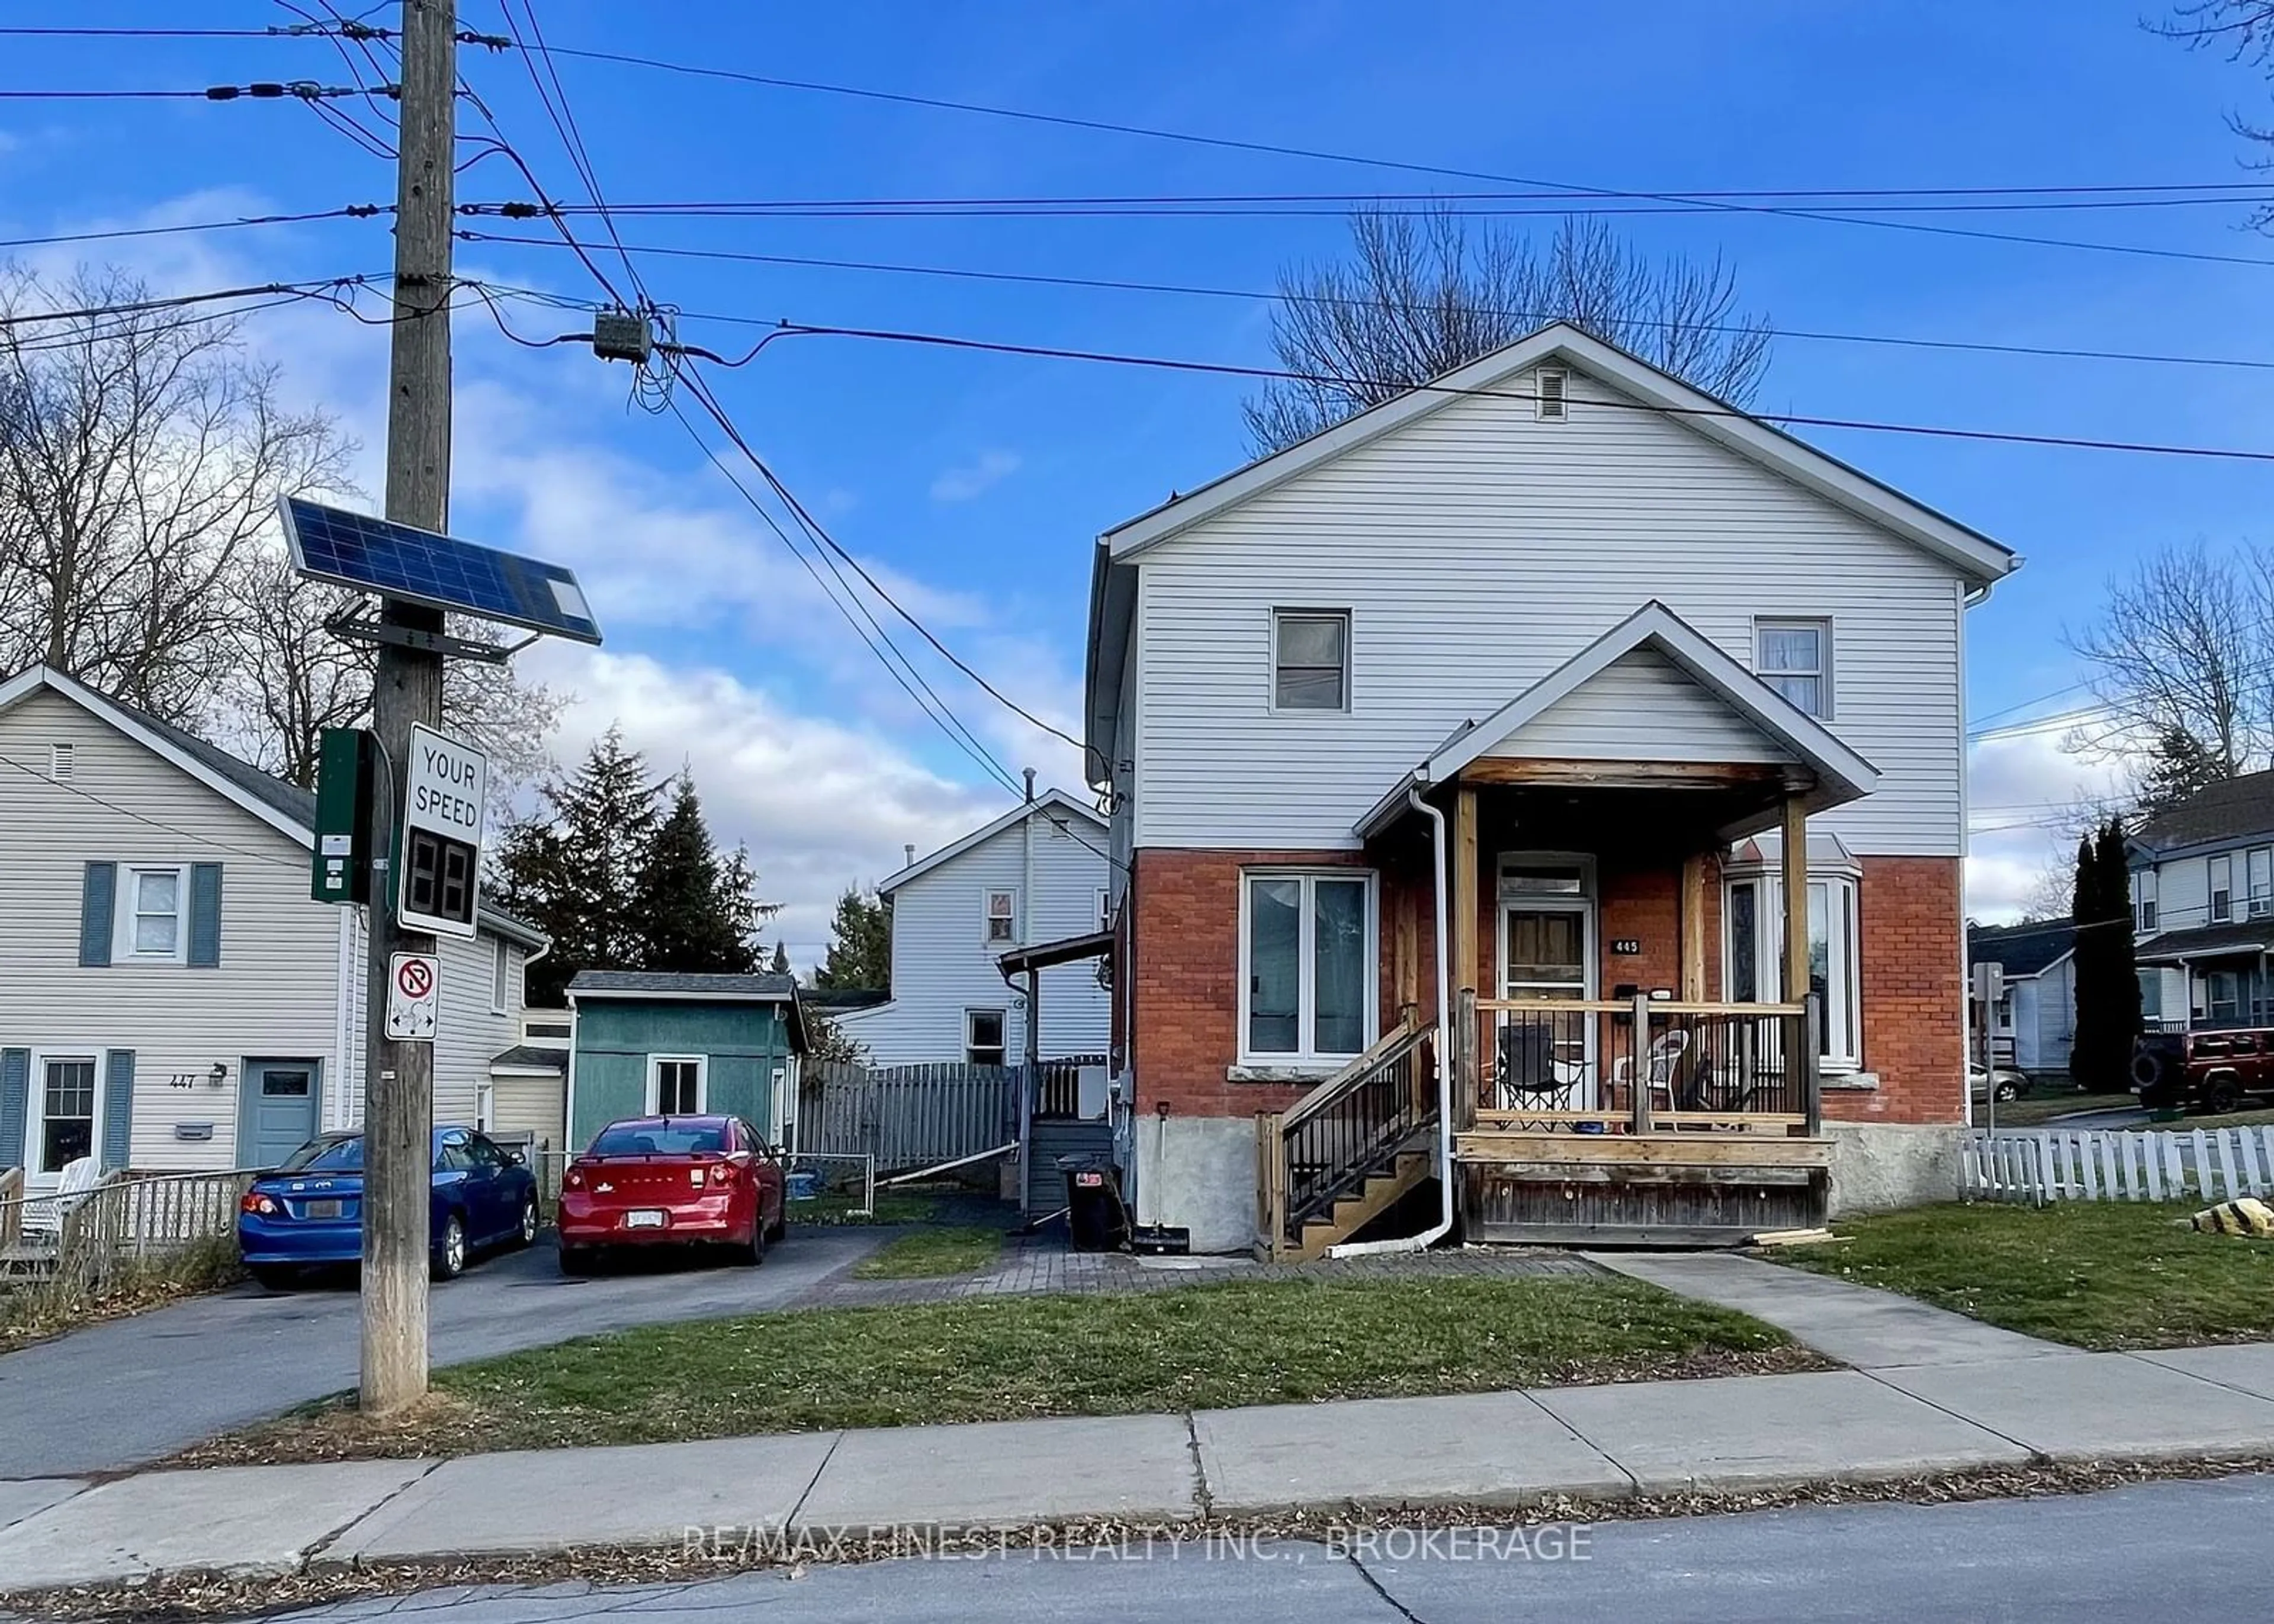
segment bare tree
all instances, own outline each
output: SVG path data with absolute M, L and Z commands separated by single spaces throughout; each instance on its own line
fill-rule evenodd
M 1490 353 L 1554 320 L 1562 320 L 1659 365 L 1720 399 L 1743 405 L 1756 390 L 1767 364 L 1772 331 L 1764 315 L 1738 313 L 1734 275 L 1719 256 L 1702 261 L 1677 255 L 1655 263 L 1596 219 L 1565 217 L 1543 252 L 1527 237 L 1490 223 L 1474 231 L 1448 207 L 1425 211 L 1364 210 L 1352 216 L 1352 252 L 1349 259 L 1296 267 L 1282 274 L 1271 336 L 1279 364 L 1295 378 L 1270 380 L 1243 409 L 1258 454 L 1277 450 Z
M 2173 756 L 2182 752 L 2200 760 L 2202 775 L 2227 778 L 2267 764 L 2274 749 L 2274 554 L 2255 545 L 2215 550 L 2200 541 L 2187 547 L 2167 545 L 2136 563 L 2128 575 L 2111 581 L 2102 613 L 2082 631 L 2067 634 L 2067 646 L 2089 665 L 2091 691 L 2108 718 L 2080 732 L 2087 752 Z
M 277 494 L 340 488 L 350 448 L 323 414 L 293 412 L 280 402 L 276 372 L 245 357 L 234 321 L 149 311 L 13 322 L 0 329 L 0 668 L 44 662 L 171 721 L 192 725 L 205 714 L 230 652 L 230 571 L 268 519 Z M 134 303 L 147 297 L 143 285 L 117 273 L 80 273 L 56 287 L 11 267 L 0 272 L 0 309 L 11 317 Z

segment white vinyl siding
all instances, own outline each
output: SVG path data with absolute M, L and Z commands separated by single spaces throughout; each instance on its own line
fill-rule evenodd
M 0 1045 L 67 1056 L 132 1050 L 135 1070 L 130 1161 L 136 1169 L 186 1171 L 233 1166 L 241 1074 L 246 1058 L 309 1060 L 320 1067 L 320 1126 L 360 1120 L 363 966 L 359 914 L 311 899 L 309 852 L 273 826 L 59 695 L 36 691 L 0 713 L 0 757 L 40 762 L 55 741 L 72 742 L 73 779 L 68 787 L 40 776 L 0 771 Z M 220 966 L 187 974 L 175 962 L 137 962 L 121 953 L 106 967 L 81 967 L 78 958 L 86 862 L 117 862 L 122 908 L 132 868 L 213 862 L 223 866 Z M 436 1121 L 470 1122 L 490 1057 L 519 1041 L 516 1018 L 488 1013 L 493 950 L 488 939 L 443 942 L 442 1026 L 436 1056 Z M 351 915 L 350 1021 L 342 1036 L 342 913 Z M 177 1124 L 211 1124 L 209 1139 L 176 1139 Z M 187 881 L 184 880 L 181 936 L 187 936 Z M 226 1068 L 220 1087 L 211 1080 L 216 1064 Z
M 1462 399 L 1260 494 L 1141 555 L 1136 639 L 1141 652 L 1133 756 L 1138 764 L 1135 844 L 1146 847 L 1349 849 L 1357 819 L 1457 726 L 1488 715 L 1653 598 L 1750 669 L 1756 619 L 1838 617 L 1839 701 L 1834 731 L 1883 775 L 1875 794 L 1814 821 L 1861 854 L 1962 854 L 1961 581 L 1952 568 L 1912 544 L 1650 411 L 1575 410 L 1568 423 L 1539 424 L 1525 402 Z M 1353 605 L 1352 710 L 1327 730 L 1255 706 L 1269 679 L 1269 611 L 1295 601 Z M 1603 399 L 1603 387 L 1574 372 L 1572 400 Z
M 986 891 L 1024 889 L 1022 823 L 1014 822 L 994 836 L 901 885 L 892 895 L 892 998 L 888 1004 L 836 1015 L 840 1030 L 865 1047 L 872 1064 L 960 1063 L 966 1050 L 964 1011 L 975 1008 L 1005 1008 L 1006 1052 L 1014 1063 L 1024 1055 L 1023 1000 L 996 967 L 1004 944 L 985 943 L 981 929 Z M 1043 944 L 1098 929 L 1096 893 L 1117 886 L 1106 856 L 1111 837 L 1098 819 L 1044 802 L 1035 820 L 1033 895 L 1025 899 L 1028 941 Z M 1105 1052 L 1111 999 L 1098 982 L 1095 960 L 1049 967 L 1042 973 L 1041 1053 L 1045 1056 Z
M 1624 656 L 1486 753 L 1488 756 L 1605 760 L 1648 758 L 1705 762 L 1785 763 L 1793 757 L 1653 649 L 1638 649 Z

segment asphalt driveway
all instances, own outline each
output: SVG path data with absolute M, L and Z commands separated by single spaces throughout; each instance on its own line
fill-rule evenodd
M 130 1467 L 356 1384 L 358 1356 L 358 1297 L 351 1278 L 281 1295 L 248 1284 L 0 1356 L 0 1478 L 98 1472 Z M 457 1281 L 435 1287 L 430 1302 L 433 1364 L 456 1363 L 642 1324 L 730 1316 L 786 1305 L 884 1243 L 891 1229 L 795 1228 L 759 1267 L 651 1265 L 578 1280 L 561 1276 L 549 1232 L 533 1249 L 481 1260 Z

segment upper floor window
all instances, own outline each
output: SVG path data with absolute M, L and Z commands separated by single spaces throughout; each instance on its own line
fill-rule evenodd
M 1011 945 L 1016 942 L 1017 892 L 1010 890 L 990 890 L 986 894 L 984 921 L 984 941 L 990 944 Z
M 2249 850 L 2247 859 L 2248 878 L 2248 909 L 2250 918 L 2260 918 L 2274 912 L 2274 847 L 2261 846 Z
M 1831 716 L 1831 626 L 1823 619 L 1766 619 L 1756 621 L 1755 673 L 1770 687 L 1803 712 L 1820 718 Z
M 2157 872 L 2154 868 L 2135 870 L 2131 877 L 2135 930 L 2141 934 L 2152 934 L 2157 929 L 2158 896 Z
M 2209 915 L 2211 923 L 2229 923 L 2233 918 L 2233 858 L 2231 854 L 2222 853 L 2208 859 Z
M 1275 609 L 1272 624 L 1274 682 L 1273 704 L 1275 710 L 1347 710 L 1350 698 L 1350 614 L 1348 611 Z
M 119 914 L 115 938 L 117 957 L 121 960 L 181 963 L 186 938 L 184 914 L 187 888 L 184 869 L 177 866 L 148 868 L 127 867 L 119 871 Z
M 1314 873 L 1257 872 L 1245 876 L 1240 954 L 1241 1054 L 1259 1060 L 1291 1062 L 1347 1057 L 1363 1052 L 1370 1040 L 1375 999 L 1373 882 L 1367 874 L 1337 870 Z

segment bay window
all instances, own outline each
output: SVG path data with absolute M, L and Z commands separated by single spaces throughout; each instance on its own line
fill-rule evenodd
M 1809 986 L 1792 996 L 1814 993 L 1821 1011 L 1819 1056 L 1826 1066 L 1837 1070 L 1856 1070 L 1862 1066 L 1860 946 L 1856 879 L 1848 873 L 1811 876 L 1806 893 Z M 1729 877 L 1725 889 L 1724 986 L 1730 1002 L 1784 1002 L 1782 883 L 1773 874 L 1761 873 Z
M 1276 1064 L 1344 1059 L 1364 1051 L 1373 1039 L 1375 1011 L 1375 945 L 1373 876 L 1340 870 L 1329 872 L 1256 871 L 1244 876 L 1240 944 L 1240 1049 L 1243 1057 Z

